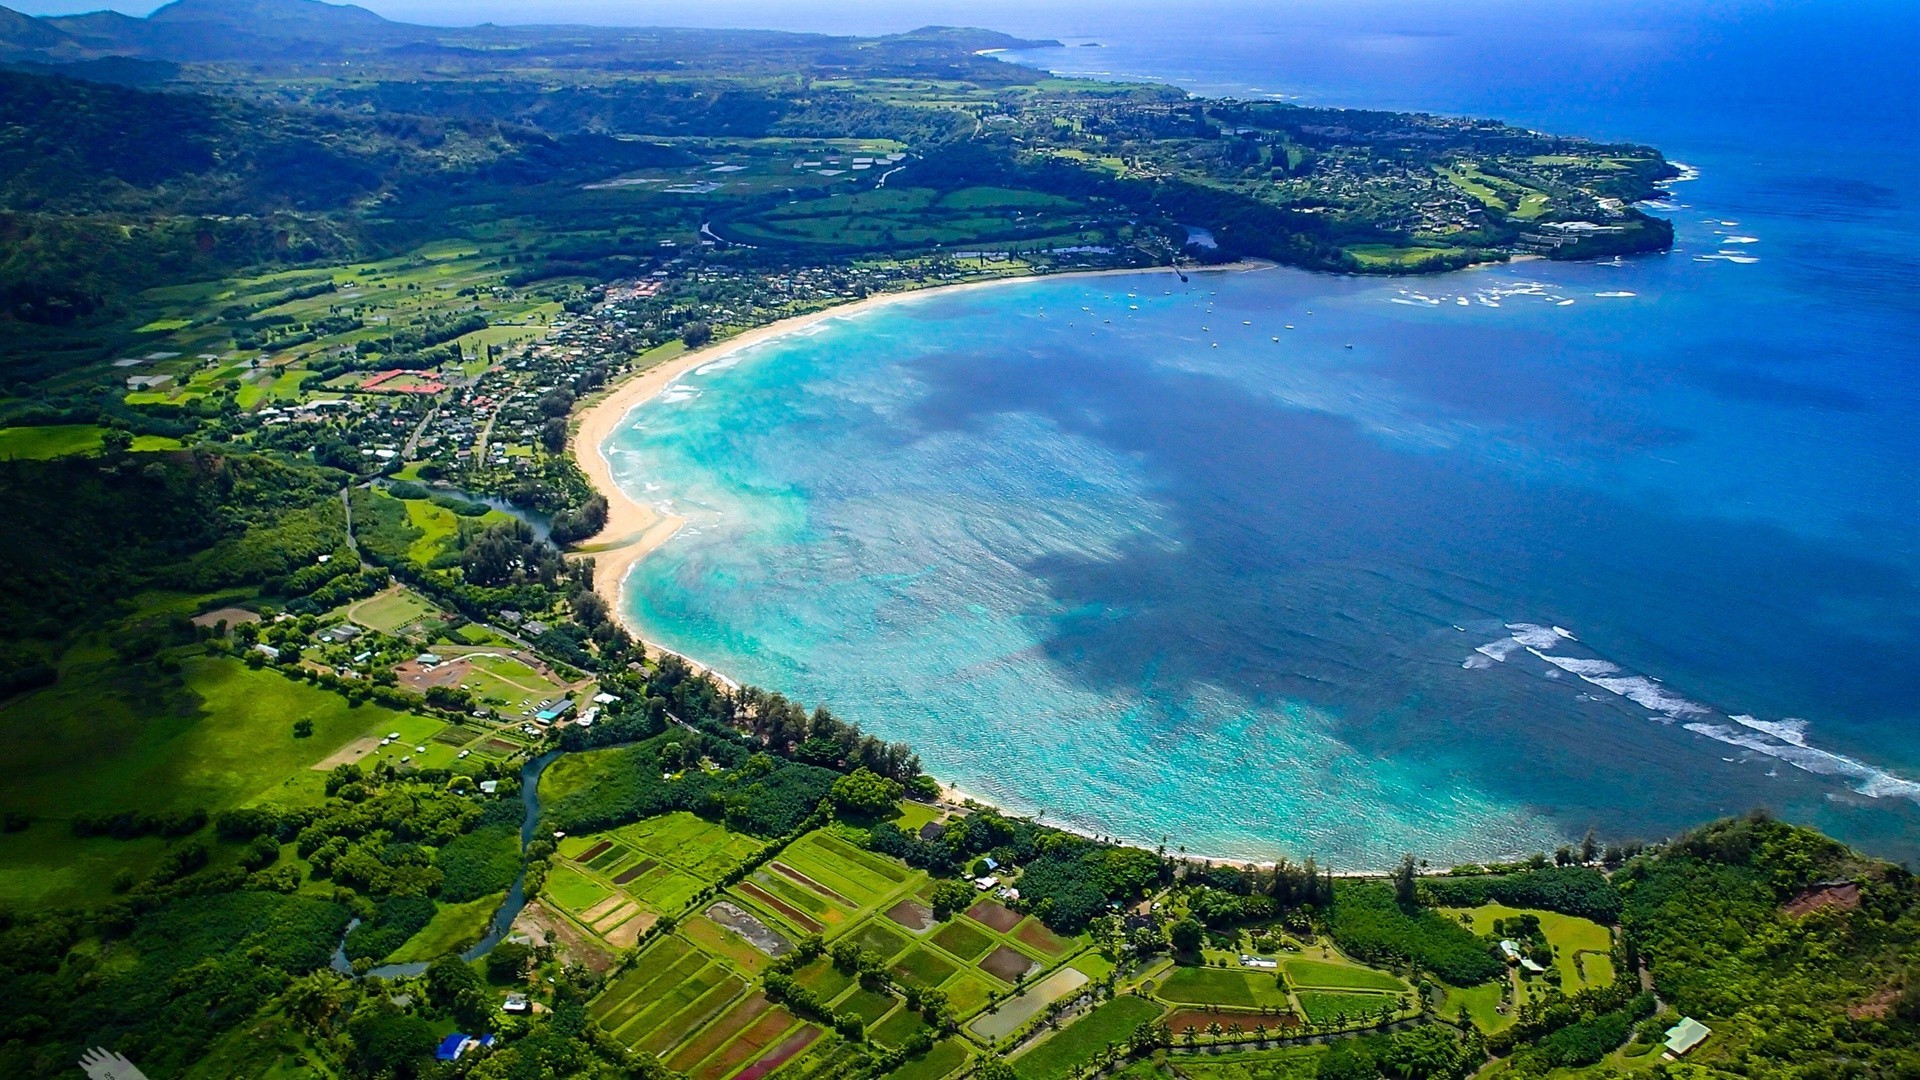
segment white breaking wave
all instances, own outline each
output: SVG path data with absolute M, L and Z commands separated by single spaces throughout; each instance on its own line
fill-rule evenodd
M 1920 782 L 1809 743 L 1807 721 L 1793 717 L 1771 721 L 1740 713 L 1727 716 L 1734 726 L 1704 720 L 1714 711 L 1667 689 L 1657 678 L 1629 672 L 1604 659 L 1554 655 L 1549 651 L 1577 637 L 1563 627 L 1517 622 L 1504 625 L 1512 635 L 1477 647 L 1461 666 L 1469 670 L 1489 669 L 1521 649 L 1554 668 L 1547 675 L 1571 674 L 1592 685 L 1639 704 L 1663 724 L 1683 721 L 1684 730 L 1782 761 L 1809 773 L 1847 780 L 1854 791 L 1873 798 L 1904 797 L 1920 805 Z
M 1559 641 L 1562 635 L 1553 628 L 1524 623 L 1506 624 L 1506 629 L 1513 631 L 1512 640 L 1517 644 L 1533 648 L 1548 649 L 1554 647 Z
M 1854 781 L 1853 790 L 1870 797 L 1903 797 L 1920 805 L 1920 784 L 1846 756 L 1808 745 L 1803 741 L 1768 738 L 1764 733 L 1764 722 L 1737 716 L 1731 718 L 1754 730 L 1748 731 L 1717 724 L 1697 722 L 1684 725 L 1686 729 L 1727 744 L 1737 746 L 1783 761 L 1805 771 L 1821 775 L 1839 777 Z

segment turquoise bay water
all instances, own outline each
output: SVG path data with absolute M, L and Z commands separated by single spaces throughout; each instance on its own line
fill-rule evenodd
M 1104 48 L 1043 50 L 1024 60 L 1093 76 L 1162 78 L 1210 92 L 1494 115 L 1541 128 L 1652 142 L 1700 171 L 1658 209 L 1676 222 L 1676 252 L 1609 265 L 1525 264 L 1401 282 L 1292 273 L 1058 279 L 918 298 L 757 348 L 696 374 L 636 413 L 608 450 L 627 489 L 690 516 L 691 526 L 633 573 L 627 606 L 650 635 L 746 679 L 834 709 L 919 748 L 937 774 L 988 798 L 1094 831 L 1230 856 L 1314 855 L 1342 866 L 1381 866 L 1408 849 L 1437 860 L 1516 853 L 1584 833 L 1650 837 L 1760 804 L 1895 858 L 1920 856 L 1920 352 L 1912 342 L 1920 319 L 1920 149 L 1908 130 L 1919 96 L 1903 50 L 1915 15 L 1900 5 L 1609 5 L 1542 18 L 1499 0 L 1441 8 L 1308 6 L 1309 17 L 1230 3 L 1236 34 L 1147 7 L 1085 25 L 1043 7 L 1004 28 L 1031 35 L 1097 35 Z
M 916 298 L 748 350 L 698 370 L 634 416 L 608 449 L 623 487 L 691 518 L 691 525 L 629 578 L 629 610 L 651 635 L 752 682 L 819 702 L 921 749 L 935 773 L 991 799 L 1102 833 L 1236 857 L 1315 853 L 1344 865 L 1378 865 L 1403 850 L 1456 858 L 1518 852 L 1584 830 L 1644 835 L 1762 803 L 1893 848 L 1920 818 L 1920 754 L 1882 735 L 1909 719 L 1915 627 L 1911 520 L 1862 518 L 1860 506 L 1896 508 L 1913 476 L 1883 465 L 1912 451 L 1911 406 L 1820 410 L 1728 388 L 1714 360 L 1677 360 L 1671 331 L 1693 301 L 1662 283 L 1701 264 L 1668 259 L 1647 267 L 1518 265 L 1415 282 L 1357 281 L 1287 271 L 1056 279 Z M 1832 399 L 1869 390 L 1807 386 L 1800 397 Z

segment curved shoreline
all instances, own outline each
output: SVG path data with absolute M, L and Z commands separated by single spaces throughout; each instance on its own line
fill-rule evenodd
M 1124 269 L 1027 274 L 884 293 L 773 322 L 670 358 L 626 376 L 602 396 L 589 400 L 576 411 L 568 447 L 590 482 L 608 501 L 608 520 L 601 531 L 572 549 L 570 553 L 588 555 L 595 562 L 594 587 L 626 628 L 655 651 L 672 652 L 733 686 L 738 683 L 688 657 L 645 638 L 623 608 L 624 584 L 635 564 L 670 540 L 686 522 L 684 518 L 662 512 L 633 498 L 615 481 L 604 447 L 635 409 L 658 396 L 682 376 L 706 364 L 836 318 L 850 318 L 905 301 L 1020 282 L 1084 277 L 1168 273 L 1168 268 Z M 1275 264 L 1257 261 L 1187 269 L 1186 274 L 1271 270 Z
M 604 447 L 635 409 L 658 396 L 688 372 L 748 348 L 764 344 L 831 319 L 852 317 L 912 299 L 1013 283 L 1057 278 L 1166 273 L 1163 268 L 1098 270 L 1039 275 L 1029 274 L 886 293 L 769 323 L 721 341 L 670 358 L 624 377 L 603 395 L 589 400 L 578 410 L 568 446 L 595 489 L 607 498 L 609 507 L 606 527 L 570 552 L 590 556 L 595 562 L 594 589 L 608 602 L 616 618 L 653 652 L 677 655 L 694 668 L 736 689 L 740 684 L 709 665 L 646 637 L 624 608 L 625 585 L 633 567 L 676 535 L 686 519 L 662 512 L 633 498 L 615 481 Z M 942 801 L 1006 808 L 954 785 L 942 783 Z M 1248 867 L 1271 868 L 1273 861 L 1189 852 L 1185 858 Z M 1274 263 L 1241 262 L 1186 270 L 1187 274 L 1270 270 Z M 1055 824 L 1055 828 L 1151 850 L 1149 843 L 1131 841 L 1082 828 Z M 1351 869 L 1331 871 L 1338 876 L 1364 876 L 1385 871 Z

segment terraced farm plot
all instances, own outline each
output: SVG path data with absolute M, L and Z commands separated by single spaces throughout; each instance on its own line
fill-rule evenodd
M 656 865 L 622 886 L 627 893 L 660 914 L 676 914 L 684 909 L 708 883 L 670 866 Z
M 937 987 L 957 971 L 958 966 L 929 949 L 922 947 L 913 950 L 902 957 L 892 966 L 891 971 L 900 978 L 911 981 L 927 988 Z
M 941 1080 L 957 1071 L 968 1059 L 969 1055 L 965 1046 L 958 1039 L 948 1039 L 936 1044 L 926 1055 L 909 1061 L 889 1075 L 888 1080 Z
M 1026 922 L 1020 925 L 1014 935 L 1018 940 L 1051 958 L 1057 958 L 1065 954 L 1073 948 L 1073 942 L 1059 937 L 1036 919 L 1029 918 Z
M 620 1028 L 649 1008 L 664 993 L 707 966 L 707 958 L 676 938 L 665 938 L 661 944 L 673 943 L 671 950 L 650 950 L 651 961 L 644 960 L 632 968 L 590 1005 L 589 1013 L 610 1031 Z
M 948 996 L 948 1001 L 956 1016 L 964 1018 L 977 1009 L 985 1005 L 994 991 L 994 987 L 978 976 L 963 973 L 942 987 Z
M 880 857 L 857 849 L 822 832 L 813 832 L 790 845 L 782 852 L 780 861 L 784 866 L 847 901 L 849 907 L 864 908 L 874 906 L 905 883 L 911 877 L 911 872 Z
M 1014 929 L 1022 919 L 1021 915 L 991 899 L 984 899 L 974 903 L 965 913 L 968 917 L 998 932 L 1005 933 Z
M 969 1031 L 988 1041 L 998 1040 L 1017 1031 L 1052 1002 L 1088 983 L 1087 975 L 1070 968 L 1063 968 L 1049 975 L 1024 992 L 1007 1000 L 994 1012 L 981 1014 L 967 1025 Z
M 924 904 L 914 900 L 902 900 L 887 910 L 886 915 L 892 921 L 913 933 L 921 933 L 932 927 L 935 923 L 932 910 Z
M 744 980 L 716 964 L 707 963 L 673 985 L 661 987 L 661 993 L 629 1003 L 643 1006 L 627 1022 L 614 1030 L 615 1036 L 630 1045 L 637 1045 L 666 1026 L 673 1018 L 716 988 L 735 984 L 734 994 L 744 987 Z
M 1161 999 L 1178 1004 L 1215 1005 L 1248 1009 L 1264 1007 L 1288 1008 L 1289 1004 L 1287 993 L 1273 973 L 1255 974 L 1240 970 L 1197 967 L 1180 967 L 1166 978 L 1156 992 Z
M 754 906 L 770 911 L 776 916 L 805 933 L 820 933 L 826 928 L 825 924 L 752 881 L 743 881 L 734 890 Z
M 721 1080 L 745 1063 L 752 1060 L 777 1041 L 786 1030 L 794 1024 L 795 1018 L 782 1007 L 774 1006 L 732 1040 L 711 1056 L 692 1069 L 689 1075 L 696 1080 Z
M 906 936 L 878 921 L 870 921 L 854 932 L 853 939 L 860 947 L 871 951 L 886 961 L 897 955 L 911 943 Z
M 930 940 L 953 955 L 968 961 L 976 961 L 995 944 L 994 939 L 986 933 L 964 920 L 952 920 L 933 933 Z
M 1040 965 L 1030 957 L 1006 945 L 999 945 L 978 966 L 989 974 L 1009 984 L 1016 982 Z
M 1344 993 L 1328 991 L 1299 991 L 1296 996 L 1307 1018 L 1317 1024 L 1332 1023 L 1344 1016 L 1351 1023 L 1364 1019 L 1371 1023 L 1376 1020 L 1382 1007 L 1397 1011 L 1398 998 L 1383 994 Z
M 706 884 L 714 882 L 761 850 L 765 845 L 760 841 L 683 811 L 676 811 L 615 830 L 613 836 L 637 851 L 662 863 L 676 867 Z
M 592 907 L 613 894 L 610 888 L 588 878 L 568 867 L 556 865 L 546 878 L 543 890 L 559 906 L 569 914 L 576 914 Z
M 629 858 L 632 854 L 627 849 L 616 844 L 608 846 L 607 849 L 590 859 L 582 860 L 588 868 L 598 871 L 604 871 L 625 859 Z
M 735 1035 L 757 1022 L 772 1006 L 763 993 L 755 992 L 728 1010 L 715 1022 L 669 1056 L 666 1062 L 669 1068 L 683 1073 L 713 1053 Z
M 779 1044 L 737 1074 L 733 1080 L 760 1080 L 800 1054 L 818 1038 L 821 1033 L 819 1028 L 809 1025 L 789 1035 Z
M 659 1024 L 633 1044 L 640 1051 L 657 1055 L 670 1048 L 717 1016 L 747 989 L 747 983 L 738 976 L 728 974 L 683 1008 Z
M 849 911 L 831 902 L 821 894 L 798 883 L 786 876 L 763 867 L 748 879 L 752 884 L 784 902 L 802 910 L 811 918 L 828 927 L 842 924 L 849 918 Z
M 899 1003 L 899 999 L 882 992 L 859 987 L 834 1007 L 838 1014 L 858 1017 L 864 1024 L 871 1025 L 885 1015 Z
M 795 976 L 796 983 L 812 991 L 824 1001 L 830 1001 L 853 983 L 855 976 L 840 970 L 827 959 L 823 957 L 813 961 L 801 969 Z
M 903 1006 L 870 1031 L 870 1036 L 882 1045 L 897 1048 L 904 1046 L 913 1035 L 931 1030 L 919 1014 Z
M 1404 992 L 1409 988 L 1400 978 L 1387 973 L 1352 965 L 1331 963 L 1310 959 L 1296 958 L 1285 961 L 1284 967 L 1288 980 L 1297 988 L 1381 990 L 1391 992 Z
M 1164 1011 L 1162 1005 L 1142 997 L 1123 995 L 1105 1002 L 1086 1015 L 1014 1060 L 1013 1067 L 1020 1080 L 1064 1080 L 1088 1066 L 1111 1045 L 1124 1043 L 1136 1030 L 1157 1018 Z
M 724 928 L 705 917 L 697 916 L 683 923 L 680 932 L 705 949 L 732 962 L 757 975 L 766 967 L 770 957 L 739 934 Z
M 837 892 L 779 860 L 769 862 L 768 867 L 771 872 L 825 898 L 836 905 L 852 910 L 860 907 L 857 902 Z

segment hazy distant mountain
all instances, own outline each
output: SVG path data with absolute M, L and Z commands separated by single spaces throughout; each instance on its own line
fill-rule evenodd
M 392 21 L 361 7 L 310 0 L 176 0 L 141 19 L 110 12 L 35 18 L 0 7 L 0 61 L 58 62 L 106 56 L 128 56 L 185 63 L 206 62 L 296 63 L 366 56 L 405 62 L 478 54 L 476 48 L 513 50 L 495 57 L 550 55 L 572 64 L 701 55 L 702 50 L 739 44 L 744 33 L 756 46 L 795 52 L 794 59 L 836 66 L 869 66 L 876 62 L 924 63 L 930 59 L 979 62 L 969 53 L 1042 44 L 987 30 L 933 27 L 878 38 L 859 39 L 816 34 L 682 29 L 538 26 L 426 27 Z M 783 62 L 773 69 L 791 71 L 803 64 Z M 864 56 L 848 55 L 857 42 Z
M 48 57 L 63 55 L 79 55 L 85 51 L 84 46 L 69 35 L 47 21 L 31 17 L 0 6 L 0 58 L 13 58 L 19 56 Z

